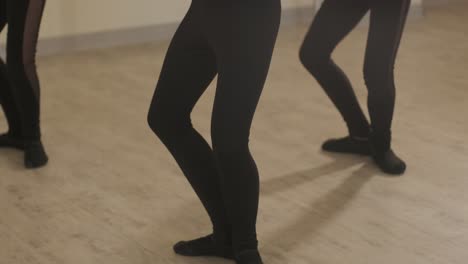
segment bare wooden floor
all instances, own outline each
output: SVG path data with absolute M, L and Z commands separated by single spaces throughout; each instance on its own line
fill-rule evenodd
M 306 27 L 302 25 L 281 34 L 271 72 L 252 131 L 252 150 L 258 162 L 262 181 L 261 206 L 258 224 L 261 249 L 267 264 L 321 264 L 464 264 L 468 258 L 468 122 L 466 118 L 468 110 L 468 4 L 427 11 L 425 19 L 411 22 L 404 38 L 397 67 L 398 102 L 394 127 L 395 149 L 408 161 L 409 169 L 405 177 L 393 178 L 379 173 L 367 158 L 325 155 L 318 150 L 321 142 L 331 136 L 344 136 L 345 126 L 319 87 L 297 61 L 298 48 Z M 163 43 L 40 58 L 39 62 L 43 89 L 43 133 L 51 159 L 49 167 L 36 171 L 24 171 L 20 152 L 0 149 L 0 264 L 69 264 L 230 263 L 215 259 L 188 259 L 175 256 L 170 249 L 174 242 L 206 234 L 210 228 L 203 210 L 171 157 L 146 126 L 146 113 L 167 45 Z M 340 46 L 336 54 L 337 61 L 351 77 L 363 103 L 366 95 L 361 72 L 366 29 L 361 27 Z M 208 137 L 213 86 L 199 104 L 194 115 L 194 124 Z M 2 116 L 0 130 L 6 129 Z

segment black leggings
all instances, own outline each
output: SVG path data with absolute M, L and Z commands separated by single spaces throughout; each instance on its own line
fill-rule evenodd
M 331 55 L 335 48 L 354 27 L 359 23 L 366 13 L 370 10 L 370 27 L 365 58 L 364 75 L 369 94 L 368 99 L 368 107 L 370 115 L 372 132 L 384 149 L 390 145 L 391 135 L 391 126 L 395 102 L 394 65 L 411 0 L 325 0 L 314 21 L 306 37 L 300 53 L 300 57 L 303 64 L 318 81 L 340 112 L 344 119 L 352 136 L 368 137 L 369 129 L 369 124 L 355 96 L 352 86 L 344 73 L 331 59 Z
M 170 151 L 205 207 L 212 221 L 215 236 L 232 237 L 234 250 L 238 251 L 257 247 L 256 227 L 259 193 L 259 178 L 257 168 L 249 150 L 249 136 L 252 120 L 267 76 L 279 25 L 281 8 L 279 0 L 193 0 L 190 9 L 177 31 L 170 45 L 150 109 L 148 119 L 150 126 Z M 217 87 L 212 117 L 211 135 L 212 148 L 192 126 L 190 115 L 196 103 L 218 73 Z
M 35 56 L 40 24 L 45 3 L 45 0 L 0 0 L 0 30 L 1 32 L 8 23 L 7 50 L 7 65 L 0 58 L 0 102 L 4 110 L 9 126 L 9 131 L 12 135 L 20 137 L 27 140 L 36 140 L 40 139 L 39 111 L 40 91 L 35 62 Z

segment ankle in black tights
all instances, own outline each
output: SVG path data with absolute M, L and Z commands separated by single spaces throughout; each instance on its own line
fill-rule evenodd
M 232 246 L 227 243 L 223 242 L 217 242 L 213 235 L 208 235 L 208 236 L 189 241 L 182 241 L 175 244 L 173 248 L 175 253 L 183 256 L 196 257 L 204 256 L 219 257 L 229 259 L 234 259 Z
M 243 251 L 236 255 L 236 264 L 263 264 L 263 262 L 258 250 L 245 250 L 247 251 Z
M 328 152 L 352 154 L 372 156 L 375 162 L 382 171 L 388 174 L 395 175 L 402 175 L 406 170 L 406 163 L 396 155 L 390 147 L 378 147 L 383 144 L 377 143 L 371 143 L 369 138 L 361 138 L 350 136 L 344 137 L 345 138 L 327 140 L 322 146 L 323 150 Z
M 406 166 L 405 162 L 396 155 L 391 148 L 391 132 L 384 133 L 371 133 L 370 141 L 372 156 L 375 162 L 380 168 L 383 172 L 394 175 L 399 175 L 403 174 L 406 170 Z
M 387 150 L 387 151 L 379 153 L 380 152 L 373 152 L 373 158 L 375 162 L 383 172 L 393 175 L 399 175 L 403 174 L 406 170 L 406 163 L 402 160 L 394 153 L 392 149 Z
M 34 169 L 39 168 L 45 166 L 48 162 L 48 157 L 44 149 L 43 145 L 41 141 L 32 141 L 30 142 L 26 142 L 24 145 L 24 150 L 25 154 L 24 159 L 24 164 L 26 168 L 30 169 Z
M 12 148 L 22 150 L 24 151 L 24 164 L 26 168 L 31 169 L 39 168 L 45 166 L 48 162 L 48 157 L 45 151 L 42 143 L 40 140 L 28 141 L 23 139 L 19 136 L 15 136 L 14 134 L 10 133 L 0 134 L 0 148 Z

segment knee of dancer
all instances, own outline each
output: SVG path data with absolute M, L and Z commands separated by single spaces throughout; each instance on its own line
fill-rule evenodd
M 302 46 L 299 53 L 299 58 L 302 64 L 310 73 L 315 74 L 319 73 L 320 70 L 324 68 L 324 66 L 328 64 L 331 59 L 331 55 L 326 53 L 320 52 L 319 51 L 309 47 L 303 46 Z
M 396 95 L 395 86 L 395 81 L 393 75 L 393 69 L 389 69 L 387 68 L 366 66 L 364 69 L 364 78 L 367 88 L 369 92 L 369 98 L 375 100 L 380 100 L 379 97 L 383 100 L 391 101 L 395 99 L 395 93 Z
M 395 97 L 395 90 L 394 79 L 393 68 L 385 67 L 379 65 L 365 64 L 363 72 L 366 85 L 368 88 L 370 95 L 374 93 L 382 96 L 389 97 Z
M 230 131 L 232 132 L 212 132 L 212 142 L 213 150 L 215 154 L 218 159 L 231 159 L 237 157 L 244 156 L 244 153 L 249 153 L 248 137 L 242 137 L 237 133 Z
M 173 138 L 191 127 L 190 117 L 187 121 L 185 118 L 178 118 L 174 116 L 171 116 L 164 111 L 159 110 L 157 111 L 151 111 L 148 113 L 147 120 L 149 126 L 154 133 L 163 141 Z

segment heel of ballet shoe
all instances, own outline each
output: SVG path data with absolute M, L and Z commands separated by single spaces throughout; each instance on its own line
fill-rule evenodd
M 388 134 L 378 136 L 374 134 L 371 134 L 371 147 L 372 155 L 373 159 L 380 169 L 385 173 L 392 175 L 401 175 L 405 173 L 407 166 L 405 162 L 397 156 L 391 148 L 391 133 L 386 133 Z
M 34 169 L 39 168 L 45 166 L 48 162 L 49 159 L 46 153 L 43 145 L 41 141 L 31 141 L 33 142 L 29 142 L 25 143 L 24 148 L 24 164 L 27 169 Z
M 407 166 L 405 162 L 401 159 L 390 149 L 384 153 L 378 153 L 374 155 L 373 156 L 374 161 L 383 172 L 390 175 L 402 175 L 406 172 Z

